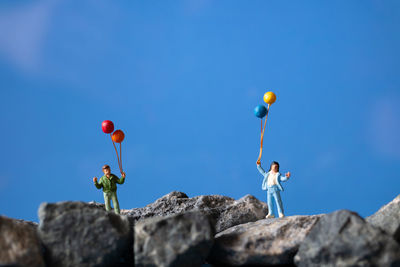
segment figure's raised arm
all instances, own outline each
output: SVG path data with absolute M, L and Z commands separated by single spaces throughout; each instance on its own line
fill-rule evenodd
M 257 168 L 260 173 L 264 176 L 265 176 L 266 172 L 265 171 L 261 166 L 261 164 L 257 164 Z
M 126 175 L 125 172 L 122 172 L 121 174 L 121 178 L 120 178 L 115 181 L 119 184 L 123 184 L 125 180 Z

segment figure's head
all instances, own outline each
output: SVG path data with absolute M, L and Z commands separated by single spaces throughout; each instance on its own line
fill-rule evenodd
M 270 166 L 270 172 L 271 170 L 275 172 L 279 172 L 279 163 L 275 161 L 273 161 Z
M 105 175 L 109 175 L 111 170 L 110 169 L 109 165 L 104 165 L 102 168 L 102 170 Z

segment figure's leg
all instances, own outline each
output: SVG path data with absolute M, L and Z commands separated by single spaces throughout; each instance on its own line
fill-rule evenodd
M 274 217 L 273 213 L 273 209 L 272 194 L 269 192 L 267 192 L 267 199 L 268 209 L 268 213 L 266 217 L 267 218 L 272 218 Z
M 121 214 L 120 213 L 119 203 L 117 198 L 117 194 L 116 192 L 112 192 L 112 199 L 115 213 L 117 214 Z
M 280 192 L 278 191 L 276 191 L 274 195 L 274 196 L 276 203 L 279 215 L 280 218 L 284 217 L 284 211 L 282 201 L 280 196 Z
M 110 211 L 111 209 L 110 201 L 110 197 L 108 193 L 104 192 L 103 192 L 105 204 L 105 207 L 106 211 Z

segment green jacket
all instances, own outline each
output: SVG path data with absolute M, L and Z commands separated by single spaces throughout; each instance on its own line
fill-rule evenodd
M 114 174 L 110 174 L 110 178 L 107 178 L 105 175 L 101 177 L 99 181 L 94 183 L 96 187 L 96 188 L 100 189 L 103 188 L 103 192 L 107 192 L 105 193 L 112 192 L 116 192 L 117 190 L 117 188 L 116 183 L 121 184 L 123 184 L 125 180 L 125 178 L 121 177 L 120 179 L 115 175 Z

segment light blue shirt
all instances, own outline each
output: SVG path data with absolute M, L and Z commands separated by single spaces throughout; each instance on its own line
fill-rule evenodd
M 267 185 L 268 177 L 270 172 L 266 172 L 261 166 L 262 165 L 257 165 L 257 168 L 259 171 L 264 177 L 262 184 L 262 190 L 267 190 Z M 281 182 L 287 181 L 288 179 L 289 178 L 283 175 L 281 175 L 278 171 L 277 176 L 277 180 L 276 178 L 277 183 L 277 187 L 278 187 L 280 191 L 284 191 L 283 186 L 282 188 Z

